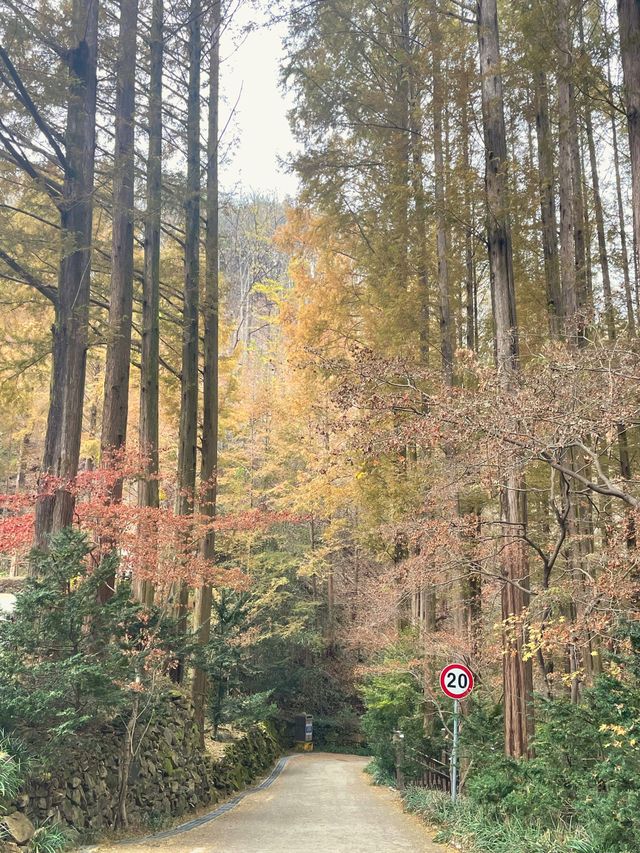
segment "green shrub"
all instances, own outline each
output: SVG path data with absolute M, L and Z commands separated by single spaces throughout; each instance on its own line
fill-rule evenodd
M 231 723 L 242 730 L 246 730 L 259 723 L 271 722 L 277 718 L 278 708 L 272 700 L 272 691 L 248 694 L 239 691 L 228 697 L 223 718 L 226 723 Z
M 575 850 L 595 849 L 613 853 L 636 853 L 640 846 L 640 691 L 631 683 L 606 675 L 600 677 L 591 689 L 585 690 L 579 704 L 572 704 L 568 699 L 538 700 L 536 734 L 532 745 L 535 757 L 528 761 L 517 761 L 503 756 L 498 729 L 486 724 L 494 712 L 476 702 L 462 729 L 462 742 L 468 754 L 473 753 L 474 765 L 465 786 L 468 797 L 490 819 L 506 826 L 515 819 L 543 837 L 542 827 L 561 835 L 567 826 L 580 826 L 586 837 L 571 840 Z
M 380 786 L 387 786 L 391 787 L 395 786 L 395 775 L 389 771 L 386 767 L 382 765 L 377 757 L 374 757 L 367 765 L 365 768 L 365 772 L 371 776 L 374 784 Z
M 49 553 L 34 556 L 36 576 L 28 579 L 24 589 L 18 594 L 13 620 L 0 622 L 0 726 L 8 731 L 45 733 L 44 745 L 97 720 L 109 718 L 129 707 L 132 695 L 128 687 L 146 669 L 145 664 L 152 654 L 156 671 L 161 670 L 164 662 L 177 654 L 175 623 L 155 611 L 143 613 L 140 605 L 131 599 L 129 585 L 120 582 L 115 593 L 105 604 L 98 601 L 98 589 L 117 571 L 116 555 L 109 555 L 89 571 L 91 548 L 84 534 L 69 528 L 53 538 Z
M 488 699 L 480 686 L 467 706 L 461 725 L 461 756 L 467 771 L 463 796 L 454 810 L 447 796 L 414 788 L 406 794 L 407 807 L 439 826 L 442 840 L 456 840 L 469 853 L 635 853 L 640 850 L 640 687 L 640 625 L 621 626 L 625 642 L 618 647 L 626 652 L 609 656 L 613 666 L 583 693 L 578 704 L 572 704 L 568 698 L 536 699 L 536 733 L 532 745 L 534 757 L 529 760 L 514 760 L 504 755 L 502 706 Z M 443 743 L 435 735 L 427 739 L 421 729 L 423 707 L 420 680 L 411 668 L 409 637 L 404 642 L 388 649 L 381 662 L 389 664 L 386 672 L 367 678 L 363 688 L 367 709 L 363 724 L 375 757 L 371 772 L 393 776 L 394 768 L 393 729 L 400 728 L 405 733 L 405 775 L 409 782 L 420 752 L 438 759 Z
M 351 707 L 342 707 L 334 715 L 328 716 L 314 717 L 313 723 L 314 729 L 314 742 L 319 749 L 329 752 L 348 754 L 371 754 L 370 749 L 362 744 L 362 732 L 360 715 Z
M 436 726 L 430 736 L 426 736 L 424 721 L 425 702 L 419 672 L 414 671 L 416 657 L 415 636 L 412 632 L 407 632 L 398 643 L 385 651 L 380 660 L 380 673 L 369 676 L 364 682 L 362 689 L 366 710 L 362 718 L 362 728 L 372 753 L 387 774 L 395 777 L 395 747 L 393 741 L 394 730 L 401 730 L 404 735 L 404 759 L 403 770 L 407 779 L 416 778 L 422 774 L 424 756 L 439 757 L 445 744 L 440 728 Z

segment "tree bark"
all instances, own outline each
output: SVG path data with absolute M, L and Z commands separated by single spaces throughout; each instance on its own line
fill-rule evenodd
M 593 120 L 590 102 L 587 100 L 584 110 L 584 118 L 591 173 L 599 257 L 603 284 L 603 296 L 605 320 L 609 339 L 614 340 L 616 336 L 615 314 L 612 295 L 611 280 L 602 201 L 593 128 Z M 581 52 L 585 54 L 584 18 L 582 8 L 578 14 L 578 20 Z
M 560 333 L 562 321 L 562 299 L 560 285 L 560 275 L 557 234 L 558 230 L 555 197 L 553 142 L 549 118 L 549 106 L 547 80 L 545 72 L 540 70 L 535 77 L 535 94 L 536 124 L 542 239 L 550 334 L 552 338 L 557 338 Z
M 487 230 L 491 282 L 495 314 L 497 363 L 498 369 L 503 376 L 509 379 L 518 369 L 518 343 L 512 255 L 512 246 L 508 204 L 508 187 L 506 169 L 507 157 L 502 84 L 501 80 L 496 0 L 483 0 L 479 3 L 478 38 L 479 42 L 486 168 Z
M 587 105 L 585 112 L 585 122 L 591 172 L 599 256 L 602 277 L 603 289 L 605 322 L 609 339 L 614 340 L 616 336 L 615 315 L 613 303 L 609 263 L 606 241 L 604 218 L 597 164 L 597 159 L 593 131 L 593 123 L 590 109 Z
M 624 82 L 624 97 L 628 128 L 631 165 L 635 273 L 636 279 L 635 286 L 636 298 L 640 288 L 637 275 L 640 268 L 640 94 L 640 3 L 636 0 L 617 0 L 620 37 L 620 44 Z
M 202 451 L 201 477 L 203 490 L 201 502 L 201 513 L 213 519 L 216 513 L 218 451 L 218 367 L 219 345 L 219 202 L 218 179 L 220 35 L 221 29 L 221 1 L 214 0 L 212 11 L 207 159 L 206 244 L 205 302 L 204 309 L 204 369 Z M 204 646 L 209 642 L 212 604 L 212 587 L 206 581 L 196 592 L 194 627 L 199 645 Z M 192 696 L 201 737 L 203 742 L 206 704 L 207 680 L 205 671 L 196 666 L 192 686 Z M 205 536 L 202 545 L 202 555 L 209 564 L 215 562 L 215 532 L 212 528 Z
M 471 178 L 470 119 L 468 109 L 468 102 L 472 96 L 468 86 L 463 104 L 462 125 L 462 136 L 463 158 L 465 171 L 464 180 L 464 205 L 466 222 L 464 231 L 465 257 L 465 336 L 466 348 L 476 352 L 478 344 L 476 332 L 476 303 L 477 299 L 474 254 L 474 209 L 471 191 Z
M 128 410 L 131 338 L 132 334 L 134 213 L 134 139 L 136 44 L 138 0 L 120 0 L 119 40 L 115 118 L 115 139 L 113 185 L 112 268 L 105 376 L 101 447 L 103 456 L 125 447 L 126 441 Z M 112 497 L 116 502 L 122 498 L 122 481 L 114 486 Z
M 618 424 L 617 430 L 618 436 L 618 445 L 620 461 L 620 472 L 625 484 L 629 483 L 632 479 L 633 474 L 629 449 L 628 434 L 625 424 Z M 627 526 L 626 535 L 627 547 L 631 550 L 635 550 L 637 542 L 635 514 L 627 508 L 626 515 L 626 522 Z
M 138 0 L 120 0 L 119 42 L 116 81 L 115 130 L 112 205 L 112 267 L 104 387 L 101 445 L 101 462 L 107 467 L 118 466 L 117 454 L 126 447 L 128 412 L 133 293 L 134 191 L 134 140 L 136 45 Z M 115 592 L 115 574 L 101 585 L 98 595 L 99 600 L 103 602 L 109 599 Z M 122 499 L 123 480 L 119 477 L 110 489 L 110 500 L 118 504 Z
M 189 74 L 187 116 L 187 174 L 185 208 L 185 279 L 183 309 L 183 328 L 178 466 L 178 487 L 181 493 L 177 497 L 176 510 L 178 514 L 189 515 L 193 510 L 193 501 L 195 485 L 198 396 L 198 381 L 199 277 L 200 273 L 199 250 L 200 224 L 200 103 L 201 17 L 200 0 L 191 0 L 189 15 Z
M 508 393 L 513 387 L 518 371 L 518 338 L 508 196 L 507 155 L 503 92 L 500 65 L 499 33 L 496 0 L 478 0 L 478 38 L 482 87 L 482 103 L 486 166 L 487 223 L 489 256 L 493 298 L 497 364 L 503 387 Z M 527 635 L 523 619 L 529 598 L 523 590 L 528 586 L 528 571 L 527 558 L 522 539 L 526 521 L 522 476 L 516 464 L 504 477 L 502 492 L 501 518 L 503 523 L 502 569 L 504 576 L 502 596 L 502 616 L 505 626 L 504 639 L 503 678 L 505 721 L 505 749 L 508 756 L 519 757 L 529 755 L 529 743 L 533 730 L 532 706 L 533 692 L 531 664 L 523 659 L 522 648 Z
M 624 206 L 622 194 L 622 188 L 616 110 L 611 109 L 611 129 L 617 204 L 622 266 L 628 331 L 631 338 L 636 336 L 636 319 L 634 309 L 634 301 L 631 283 L 630 269 Z M 613 87 L 611 69 L 611 60 L 610 53 L 607 46 L 607 79 L 609 98 L 613 103 Z M 608 46 L 607 14 L 605 9 L 603 13 L 603 29 L 605 37 L 605 42 Z
M 159 486 L 157 478 L 159 470 L 159 323 L 160 254 L 162 198 L 162 94 L 164 9 L 162 0 L 153 0 L 150 34 L 150 67 L 148 121 L 149 125 L 149 142 L 147 168 L 146 207 L 144 254 L 139 429 L 139 445 L 145 456 L 145 476 L 139 482 L 138 502 L 141 507 L 159 508 Z M 154 584 L 148 579 L 136 584 L 138 598 L 145 605 L 153 604 Z M 141 535 L 155 537 L 155 525 L 146 525 Z
M 88 338 L 95 147 L 95 117 L 96 113 L 98 0 L 74 0 L 72 7 L 72 28 L 75 42 L 67 53 L 70 78 L 65 137 L 65 169 L 60 221 L 63 246 L 58 278 L 58 301 L 53 332 L 53 362 L 49 409 L 42 469 L 44 473 L 61 479 L 52 494 L 47 494 L 47 485 L 44 481 L 36 508 L 35 546 L 46 550 L 50 535 L 70 525 L 73 518 L 74 496 L 67 483 L 75 478 L 78 470 L 82 427 Z
M 422 126 L 420 105 L 421 99 L 420 87 L 416 79 L 415 67 L 411 63 L 409 81 L 409 107 L 412 191 L 414 199 L 415 228 L 418 242 L 418 272 L 420 317 L 419 334 L 419 346 L 422 363 L 428 366 L 430 345 L 429 326 L 430 319 L 429 290 L 429 270 L 426 198 L 425 200 Z
M 394 121 L 396 125 L 393 149 L 394 164 L 392 186 L 392 209 L 394 213 L 392 222 L 396 229 L 396 250 L 394 254 L 395 276 L 399 293 L 404 294 L 407 289 L 409 278 L 409 202 L 410 138 L 410 83 L 411 45 L 410 41 L 408 0 L 400 0 L 395 25 L 398 35 L 398 48 L 397 79 L 395 93 Z
M 188 34 L 189 74 L 187 101 L 187 172 L 185 208 L 185 283 L 184 287 L 181 386 L 181 398 L 178 451 L 176 515 L 189 515 L 193 513 L 196 475 L 198 396 L 199 313 L 200 181 L 200 87 L 201 65 L 201 0 L 190 0 Z M 174 587 L 174 603 L 181 632 L 186 633 L 187 621 L 188 589 L 184 581 L 180 581 Z M 179 683 L 184 679 L 184 662 L 180 660 L 172 675 Z
M 432 96 L 434 163 L 434 189 L 436 221 L 438 271 L 438 294 L 440 341 L 442 367 L 445 383 L 450 387 L 453 382 L 453 353 L 454 349 L 449 291 L 448 248 L 445 207 L 445 167 L 443 151 L 443 132 L 442 127 L 444 92 L 441 62 L 442 40 L 439 24 L 439 12 L 433 7 L 429 21 L 432 52 L 432 75 L 433 85 Z
M 569 38 L 566 0 L 558 0 L 559 61 L 558 82 L 559 146 L 559 190 L 560 212 L 560 269 L 562 290 L 563 316 L 566 328 L 562 332 L 567 333 L 581 327 L 578 318 L 579 302 L 577 288 L 576 255 L 576 242 L 575 238 L 576 218 L 574 186 L 575 180 L 571 143 L 571 54 L 569 46 Z
M 570 97 L 569 101 L 570 113 L 570 133 L 569 137 L 571 150 L 575 222 L 574 236 L 575 240 L 575 257 L 578 315 L 578 331 L 579 341 L 583 341 L 585 333 L 585 328 L 592 315 L 593 299 L 590 286 L 590 265 L 587 258 L 588 247 L 588 228 L 583 186 L 583 159 L 581 155 L 580 144 L 581 137 L 578 123 L 574 84 L 570 78 L 569 89 Z M 572 41 L 569 41 L 568 46 L 570 57 L 570 74 L 573 74 Z

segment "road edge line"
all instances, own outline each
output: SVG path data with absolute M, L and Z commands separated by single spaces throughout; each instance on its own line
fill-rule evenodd
M 235 808 L 244 798 L 253 793 L 264 790 L 271 786 L 281 774 L 289 760 L 298 756 L 288 755 L 280 758 L 267 777 L 258 784 L 244 790 L 212 811 L 171 829 L 156 834 L 112 842 L 112 846 L 120 846 L 127 845 L 134 846 L 167 839 L 180 835 L 207 824 Z M 89 853 L 100 849 L 100 845 L 79 848 L 78 853 Z

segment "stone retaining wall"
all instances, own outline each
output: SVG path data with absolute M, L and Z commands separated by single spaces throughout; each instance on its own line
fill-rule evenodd
M 160 827 L 199 806 L 215 803 L 219 798 L 244 787 L 271 766 L 281 750 L 276 733 L 266 726 L 258 726 L 228 745 L 222 759 L 216 760 L 201 749 L 191 701 L 180 692 L 174 690 L 157 708 L 150 719 L 139 723 L 138 731 L 145 731 L 140 750 L 131 763 L 126 804 L 130 826 Z M 5 812 L 21 813 L 37 825 L 47 822 L 58 822 L 77 831 L 82 838 L 103 833 L 115 826 L 116 821 L 124 732 L 113 726 L 105 726 L 90 735 L 79 735 L 47 769 L 31 779 L 25 791 Z

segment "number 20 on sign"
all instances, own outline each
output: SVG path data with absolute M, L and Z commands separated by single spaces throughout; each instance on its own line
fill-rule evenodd
M 453 717 L 453 741 L 452 745 L 450 774 L 451 782 L 451 794 L 452 802 L 456 803 L 458 779 L 458 752 L 459 730 L 459 701 L 465 698 L 472 692 L 474 685 L 474 676 L 469 668 L 461 664 L 450 664 L 444 668 L 440 674 L 440 686 L 445 695 L 454 700 Z
M 456 700 L 460 700 L 466 697 L 472 692 L 474 685 L 474 676 L 469 668 L 461 664 L 450 664 L 443 669 L 440 675 L 440 685 L 443 692 L 450 698 Z

